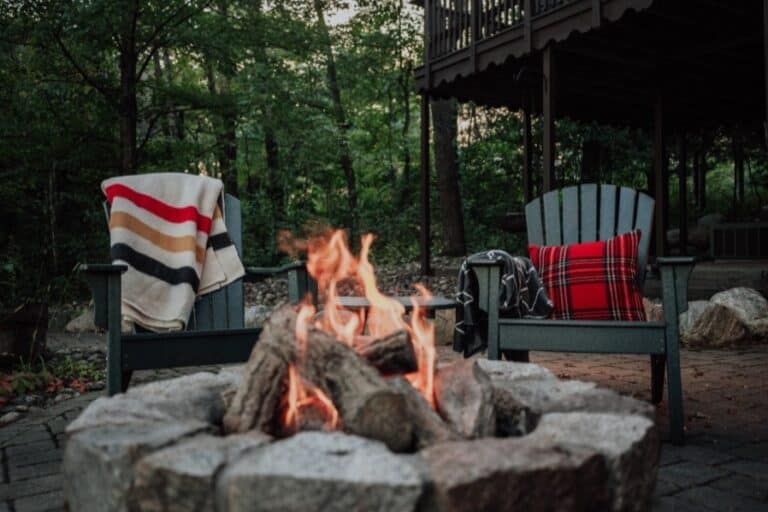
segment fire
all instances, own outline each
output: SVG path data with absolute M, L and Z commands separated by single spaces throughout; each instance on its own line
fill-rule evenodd
M 418 364 L 418 371 L 405 376 L 434 408 L 434 380 L 435 362 L 434 325 L 426 319 L 426 310 L 412 296 L 413 310 L 409 325 L 404 321 L 405 309 L 400 302 L 383 294 L 378 288 L 374 268 L 369 259 L 373 237 L 370 233 L 362 237 L 360 257 L 356 258 L 349 249 L 343 230 L 328 231 L 305 242 L 294 242 L 293 248 L 307 249 L 307 270 L 317 283 L 324 301 L 321 315 L 317 318 L 315 307 L 306 300 L 300 307 L 296 328 L 296 339 L 299 357 L 305 357 L 308 330 L 311 326 L 326 331 L 351 347 L 355 347 L 355 340 L 363 336 L 381 338 L 399 330 L 408 329 Z M 302 380 L 295 366 L 291 365 L 289 372 L 289 383 L 284 416 L 284 425 L 292 431 L 301 426 L 301 414 L 310 409 L 316 414 L 320 412 L 324 421 L 324 428 L 337 429 L 339 422 L 339 415 L 332 402 L 321 390 Z M 370 306 L 364 311 L 350 311 L 342 307 L 339 301 L 339 284 L 350 282 L 363 292 Z M 431 298 L 430 291 L 417 284 L 418 293 L 425 299 Z M 289 235 L 285 240 L 294 241 Z
M 405 376 L 408 380 L 424 397 L 431 406 L 435 409 L 434 386 L 434 379 L 436 355 L 435 344 L 435 328 L 433 323 L 426 320 L 426 313 L 423 308 L 414 297 L 412 297 L 413 311 L 409 328 L 409 332 L 418 364 L 418 371 Z M 415 285 L 424 299 L 429 299 L 432 295 L 423 285 Z
M 285 398 L 284 414 L 282 423 L 285 428 L 292 432 L 298 431 L 302 424 L 302 417 L 307 413 L 319 418 L 325 430 L 336 430 L 339 426 L 339 414 L 329 397 L 319 389 L 304 381 L 300 376 L 295 365 L 291 364 L 289 368 L 288 383 L 288 391 Z

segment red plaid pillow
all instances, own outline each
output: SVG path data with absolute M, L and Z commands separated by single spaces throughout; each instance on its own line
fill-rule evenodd
M 553 319 L 646 321 L 641 294 L 636 284 L 640 230 L 635 231 L 614 237 L 610 240 L 562 246 L 541 247 L 536 245 L 529 245 L 529 254 L 554 304 Z

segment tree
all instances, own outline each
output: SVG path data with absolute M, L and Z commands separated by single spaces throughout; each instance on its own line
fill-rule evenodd
M 466 254 L 466 245 L 464 235 L 464 226 L 462 205 L 459 181 L 459 160 L 457 152 L 457 105 L 456 100 L 431 100 L 434 129 L 434 142 L 435 164 L 437 171 L 441 224 L 445 241 L 444 254 L 455 256 Z

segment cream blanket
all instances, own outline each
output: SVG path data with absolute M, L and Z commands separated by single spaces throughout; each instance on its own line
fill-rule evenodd
M 222 214 L 223 184 L 217 179 L 179 173 L 159 173 L 117 177 L 103 181 L 102 188 L 110 205 L 110 241 L 112 262 L 128 265 L 128 271 L 122 275 L 122 312 L 124 323 L 133 322 L 153 331 L 182 330 L 190 315 L 196 296 L 211 292 L 229 284 L 244 275 L 244 268 L 228 235 Z

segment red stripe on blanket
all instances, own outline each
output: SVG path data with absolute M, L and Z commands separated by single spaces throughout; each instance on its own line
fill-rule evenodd
M 197 209 L 193 206 L 181 207 L 175 207 L 154 198 L 150 196 L 136 191 L 124 185 L 118 184 L 113 184 L 106 188 L 105 192 L 110 205 L 115 197 L 121 197 L 129 200 L 139 207 L 144 209 L 170 222 L 179 223 L 193 221 L 197 223 L 197 230 L 206 233 L 210 232 L 212 222 L 211 218 L 205 216 L 199 213 Z

